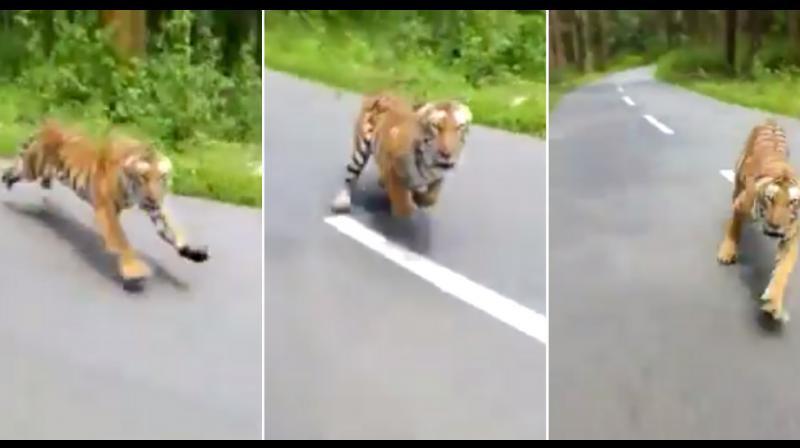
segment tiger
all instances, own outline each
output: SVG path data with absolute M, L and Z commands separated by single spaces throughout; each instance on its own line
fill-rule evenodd
M 765 302 L 761 308 L 776 320 L 787 322 L 790 316 L 784 307 L 784 295 L 789 277 L 796 263 L 798 252 L 798 212 L 800 208 L 800 183 L 789 161 L 789 151 L 785 131 L 774 119 L 770 118 L 752 128 L 745 146 L 736 163 L 732 218 L 727 221 L 724 237 L 718 249 L 717 260 L 723 264 L 735 263 L 742 225 L 749 218 L 760 224 L 761 230 L 766 236 L 778 240 L 778 250 L 770 280 L 760 299 Z
M 382 92 L 378 94 L 364 97 L 355 124 L 353 137 L 354 143 L 349 162 L 346 166 L 345 186 L 338 192 L 330 208 L 336 213 L 347 213 L 351 211 L 352 193 L 359 178 L 371 157 L 381 147 L 377 136 L 382 135 L 384 143 L 388 142 L 388 146 L 384 149 L 385 155 L 376 159 L 380 172 L 391 171 L 380 167 L 387 164 L 404 173 L 401 180 L 412 193 L 411 198 L 417 206 L 430 207 L 436 203 L 442 184 L 443 173 L 455 167 L 467 136 L 472 119 L 471 110 L 464 104 L 457 101 L 419 102 L 412 105 L 404 99 L 391 93 Z M 399 126 L 395 132 L 404 136 L 397 141 L 385 133 L 395 125 Z M 378 184 L 386 190 L 385 176 L 381 173 Z M 412 130 L 416 138 L 408 139 Z M 386 124 L 387 117 L 392 124 Z M 400 145 L 401 140 L 406 146 Z M 415 146 L 412 142 L 420 143 Z M 409 214 L 404 210 L 403 215 Z
M 207 246 L 189 246 L 183 234 L 175 225 L 164 204 L 164 198 L 171 185 L 173 167 L 169 158 L 153 149 L 150 145 L 133 138 L 117 135 L 96 140 L 52 120 L 48 120 L 21 144 L 14 164 L 4 170 L 0 178 L 9 191 L 19 182 L 39 182 L 43 188 L 50 189 L 52 180 L 57 180 L 92 207 L 96 224 L 107 251 L 117 256 L 118 270 L 125 285 L 134 286 L 152 274 L 150 267 L 139 258 L 127 239 L 119 219 L 122 212 L 137 206 L 147 213 L 160 238 L 174 248 L 179 256 L 198 263 L 209 259 Z

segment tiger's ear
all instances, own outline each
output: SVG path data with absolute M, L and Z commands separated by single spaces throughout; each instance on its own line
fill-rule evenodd
M 159 161 L 157 167 L 160 174 L 165 175 L 172 173 L 173 166 L 170 159 L 163 155 L 159 157 Z
M 766 176 L 756 180 L 755 185 L 755 189 L 760 192 L 765 186 L 771 183 L 775 180 L 774 178 L 767 176 Z
M 123 164 L 124 168 L 132 171 L 138 174 L 143 174 L 151 169 L 151 164 L 134 155 L 131 155 L 126 158 Z
M 469 125 L 472 121 L 473 117 L 471 111 L 468 106 L 460 102 L 456 102 L 454 109 L 454 115 L 456 122 L 460 125 L 464 126 Z

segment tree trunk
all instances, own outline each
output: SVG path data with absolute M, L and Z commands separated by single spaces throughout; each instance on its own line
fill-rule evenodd
M 112 27 L 113 31 L 112 36 L 113 42 L 116 49 L 120 56 L 126 59 L 133 57 L 141 57 L 145 56 L 147 31 L 146 10 L 100 10 L 101 23 L 106 27 Z
M 597 10 L 595 11 L 597 38 L 597 68 L 603 72 L 607 67 L 607 62 L 609 55 L 607 30 L 608 32 L 607 19 L 607 11 L 603 10 Z
M 686 30 L 687 34 L 691 41 L 704 41 L 703 37 L 700 32 L 700 11 L 694 10 L 685 10 L 684 15 Z
M 563 34 L 561 21 L 559 17 L 558 11 L 553 10 L 549 11 L 550 25 L 551 57 L 550 58 L 551 67 L 560 68 L 564 67 L 566 65 L 566 61 L 564 51 Z
M 800 63 L 800 11 L 796 10 L 787 10 L 787 25 L 792 55 L 792 60 L 795 64 Z
M 755 57 L 760 47 L 761 39 L 762 20 L 763 16 L 761 10 L 747 10 L 747 25 L 749 37 L 749 44 L 745 60 L 743 66 L 744 72 L 748 75 L 752 75 Z
M 673 48 L 674 42 L 674 35 L 672 15 L 673 15 L 673 10 L 662 10 L 661 13 L 667 48 L 669 49 Z
M 728 69 L 731 74 L 736 74 L 736 47 L 737 25 L 738 17 L 737 10 L 725 10 L 725 52 L 726 62 L 728 66 Z
M 588 10 L 576 10 L 576 17 L 579 28 L 579 36 L 580 52 L 582 55 L 583 66 L 582 71 L 592 71 L 594 67 L 593 57 L 590 38 L 591 32 Z
M 574 10 L 573 13 L 572 32 L 574 61 L 577 69 L 582 72 L 585 71 L 585 50 L 582 44 L 582 28 L 581 19 L 579 10 Z

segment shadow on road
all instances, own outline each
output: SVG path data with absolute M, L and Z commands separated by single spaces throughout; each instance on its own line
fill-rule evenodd
M 410 219 L 400 219 L 392 217 L 388 198 L 385 192 L 376 185 L 375 189 L 359 192 L 353 196 L 354 204 L 362 206 L 369 216 L 368 226 L 378 232 L 393 242 L 413 252 L 423 255 L 429 255 L 431 247 L 431 235 L 430 222 L 427 209 L 418 209 Z
M 116 270 L 117 262 L 115 256 L 106 252 L 96 231 L 71 218 L 52 202 L 46 200 L 43 206 L 35 205 L 25 205 L 4 201 L 3 204 L 8 210 L 48 228 L 61 239 L 72 245 L 86 264 L 94 269 L 104 277 L 117 285 L 122 286 L 122 279 Z M 149 281 L 156 279 L 168 284 L 179 290 L 187 290 L 189 285 L 173 275 L 169 272 L 155 260 L 143 254 L 139 256 L 148 263 L 153 271 L 153 275 Z M 143 288 L 138 288 L 129 292 L 140 292 Z

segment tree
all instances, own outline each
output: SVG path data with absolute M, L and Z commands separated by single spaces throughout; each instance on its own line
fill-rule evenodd
M 786 10 L 787 18 L 787 26 L 792 54 L 792 61 L 795 63 L 800 63 L 800 11 L 796 10 Z
M 597 43 L 598 43 L 596 52 L 597 56 L 596 59 L 598 70 L 606 70 L 607 61 L 609 56 L 608 39 L 607 11 L 603 10 L 596 10 L 595 12 L 597 36 Z
M 577 29 L 576 31 L 578 43 L 578 52 L 580 55 L 580 60 L 579 69 L 582 71 L 591 71 L 593 68 L 593 58 L 591 49 L 590 34 L 590 22 L 588 19 L 588 10 L 575 10 L 575 22 Z
M 737 26 L 737 21 L 738 17 L 737 10 L 725 10 L 725 57 L 728 68 L 731 74 L 736 74 L 736 48 Z
M 562 25 L 558 11 L 552 10 L 549 12 L 550 22 L 550 30 L 551 54 L 550 61 L 551 67 L 560 68 L 566 66 L 566 60 L 564 51 L 564 47 Z
M 117 52 L 125 59 L 132 57 L 144 57 L 146 49 L 146 38 L 147 32 L 146 10 L 100 10 L 100 14 L 101 22 L 104 27 L 111 27 L 113 31 L 112 38 Z
M 749 44 L 745 60 L 743 65 L 744 73 L 751 74 L 753 69 L 755 57 L 760 47 L 761 42 L 762 26 L 763 20 L 765 16 L 763 11 L 759 10 L 747 10 L 747 29 L 749 36 Z
M 573 61 L 579 71 L 585 71 L 585 57 L 584 48 L 582 44 L 582 37 L 580 14 L 580 10 L 573 10 L 572 19 L 572 24 L 571 33 L 572 39 Z

